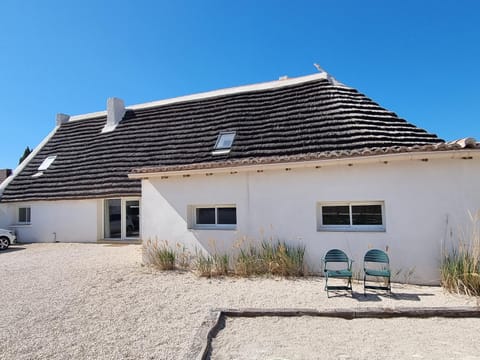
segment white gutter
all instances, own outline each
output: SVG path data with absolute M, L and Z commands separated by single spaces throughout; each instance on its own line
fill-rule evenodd
M 140 179 L 181 176 L 190 175 L 219 174 L 277 170 L 289 170 L 303 168 L 317 168 L 333 166 L 350 165 L 355 165 L 371 163 L 381 163 L 412 160 L 415 161 L 427 161 L 431 159 L 440 159 L 444 158 L 453 159 L 461 159 L 480 158 L 480 149 L 478 150 L 453 150 L 407 153 L 349 157 L 338 159 L 326 159 L 302 161 L 282 162 L 278 163 L 245 165 L 229 165 L 224 167 L 166 171 L 159 172 L 133 173 L 127 174 L 130 179 Z
M 0 196 L 2 195 L 5 189 L 10 183 L 26 166 L 38 153 L 43 147 L 47 143 L 60 127 L 58 124 L 41 142 L 14 170 L 11 175 L 4 180 L 0 185 Z

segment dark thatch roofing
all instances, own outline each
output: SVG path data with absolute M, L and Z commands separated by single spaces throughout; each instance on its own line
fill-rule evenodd
M 462 144 L 458 142 L 447 143 L 443 142 L 434 144 L 409 146 L 378 147 L 349 150 L 338 150 L 313 153 L 279 156 L 248 158 L 228 159 L 219 164 L 218 162 L 210 162 L 190 164 L 147 167 L 133 169 L 132 174 L 134 178 L 142 178 L 142 174 L 177 172 L 182 172 L 194 170 L 223 169 L 227 168 L 232 170 L 236 167 L 259 165 L 282 164 L 287 166 L 288 163 L 301 162 L 310 162 L 315 161 L 340 159 L 373 156 L 410 153 L 418 153 L 461 150 L 467 149 L 480 149 L 480 143 L 471 144 L 473 143 Z M 472 138 L 467 138 L 474 141 Z
M 375 149 L 406 149 L 444 143 L 437 136 L 420 129 L 380 106 L 356 90 L 320 77 L 292 85 L 177 102 L 151 107 L 135 107 L 127 111 L 124 118 L 113 132 L 101 133 L 106 121 L 106 115 L 79 120 L 72 120 L 63 124 L 37 154 L 3 191 L 2 202 L 19 201 L 94 198 L 117 196 L 140 195 L 140 181 L 129 179 L 127 175 L 135 169 L 154 169 L 189 168 L 224 166 L 229 163 L 246 163 L 250 161 L 261 163 L 262 159 L 281 158 L 300 159 L 306 156 L 319 158 L 333 152 L 363 152 Z M 220 131 L 236 131 L 236 136 L 230 153 L 222 155 L 211 155 Z M 42 161 L 49 155 L 57 155 L 56 161 L 39 177 L 33 177 Z

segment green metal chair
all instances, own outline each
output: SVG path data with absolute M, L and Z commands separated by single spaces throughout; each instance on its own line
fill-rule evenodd
M 342 250 L 336 249 L 332 249 L 327 252 L 322 260 L 323 260 L 324 266 L 323 270 L 325 275 L 325 291 L 327 291 L 327 297 L 329 297 L 328 290 L 349 290 L 353 296 L 352 283 L 352 266 L 353 260 L 349 259 L 347 255 Z M 342 286 L 334 285 L 328 285 L 328 280 L 331 278 L 339 278 L 347 280 L 347 284 Z
M 371 249 L 365 254 L 364 259 L 364 296 L 366 293 L 366 289 L 386 290 L 391 293 L 391 280 L 390 282 L 391 273 L 389 263 L 389 258 L 387 254 L 383 251 L 378 249 Z M 367 281 L 373 281 L 366 278 L 368 277 L 383 278 L 384 285 L 367 285 Z

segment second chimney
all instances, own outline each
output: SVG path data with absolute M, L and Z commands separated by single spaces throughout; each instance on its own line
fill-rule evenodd
M 56 124 L 57 126 L 61 126 L 64 123 L 68 122 L 70 117 L 69 115 L 61 113 L 57 113 L 59 114 L 56 114 Z
M 107 103 L 107 120 L 105 126 L 102 131 L 102 133 L 113 131 L 123 118 L 126 111 L 123 99 L 112 97 L 112 98 L 108 98 Z

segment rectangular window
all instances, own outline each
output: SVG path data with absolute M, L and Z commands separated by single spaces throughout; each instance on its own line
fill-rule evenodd
M 317 229 L 320 231 L 385 231 L 384 202 L 374 202 L 358 203 L 353 202 L 349 203 L 318 203 Z
M 381 205 L 351 205 L 352 221 L 352 225 L 383 225 L 382 207 Z
M 349 206 L 322 206 L 322 225 L 350 225 Z
M 38 166 L 38 171 L 42 171 L 47 170 L 50 166 L 55 160 L 56 159 L 56 155 L 52 155 L 54 156 L 49 156 L 43 160 L 43 161 L 39 167 Z
M 234 132 L 221 132 L 218 136 L 212 154 L 215 155 L 228 154 L 230 151 L 234 141 L 236 133 Z
M 236 208 L 234 207 L 226 207 L 224 208 L 217 208 L 217 224 L 222 225 L 236 225 Z
M 190 227 L 200 229 L 235 229 L 237 224 L 236 213 L 236 209 L 235 205 L 220 205 L 216 206 L 191 206 L 191 212 Z
M 216 209 L 214 208 L 197 208 L 196 211 L 196 224 L 199 225 L 205 225 L 216 224 Z
M 225 133 L 220 133 L 217 139 L 215 146 L 215 150 L 224 149 L 230 149 L 233 143 L 235 136 L 235 132 L 223 132 Z
M 30 224 L 31 222 L 31 208 L 29 207 L 22 207 L 18 208 L 18 223 L 23 224 Z

